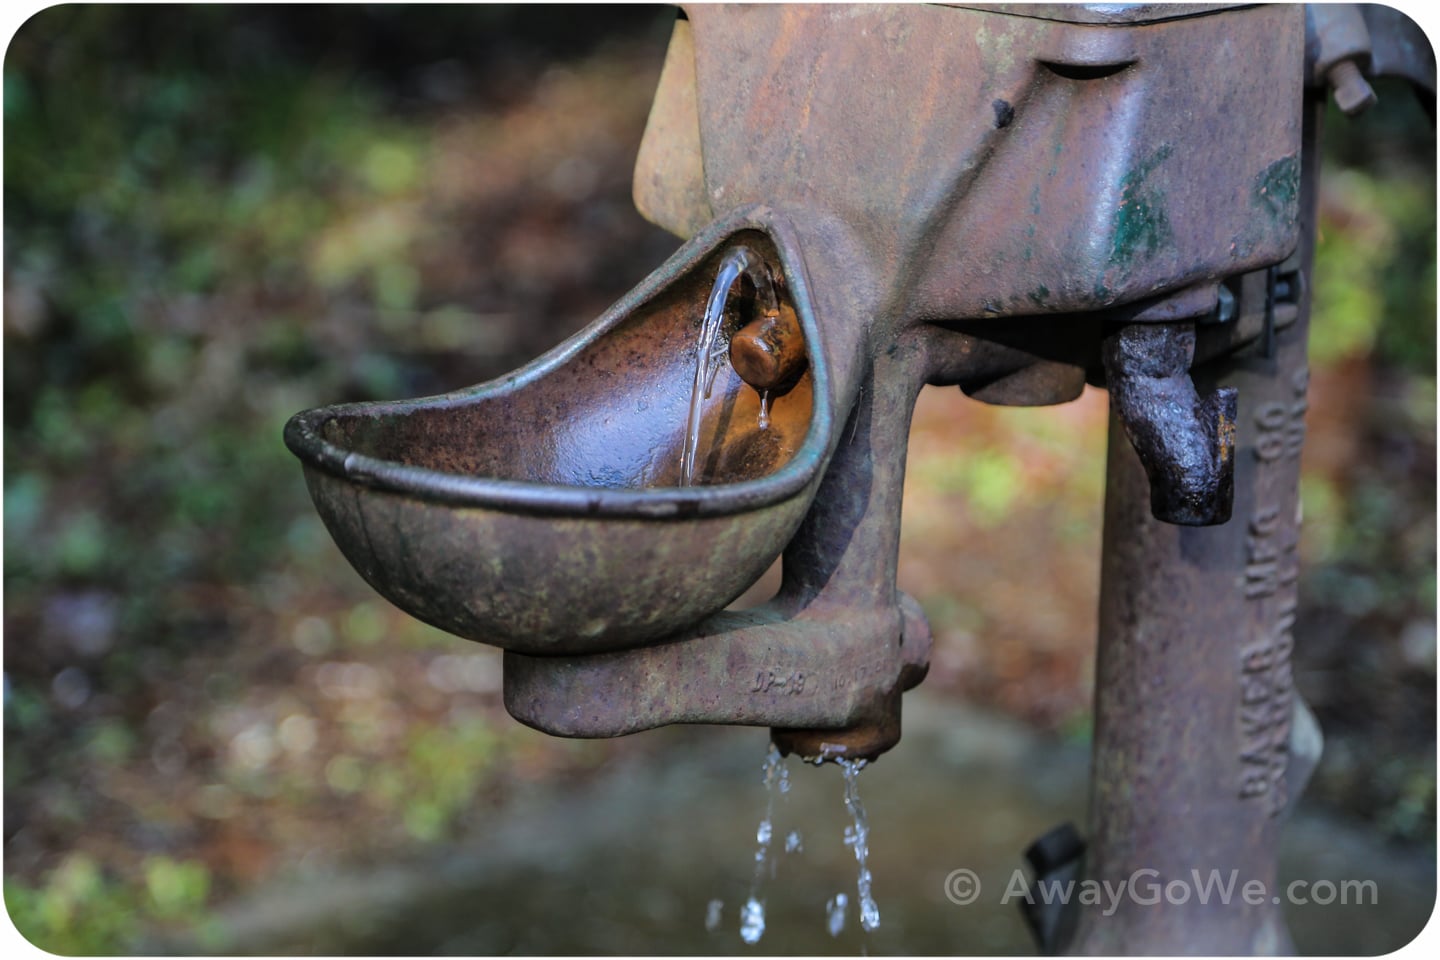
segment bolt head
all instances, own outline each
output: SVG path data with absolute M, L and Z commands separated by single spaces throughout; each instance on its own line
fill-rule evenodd
M 1335 101 L 1340 110 L 1348 116 L 1356 116 L 1375 103 L 1378 99 L 1373 89 L 1366 80 L 1353 60 L 1342 60 L 1331 68 L 1327 75 L 1332 87 Z

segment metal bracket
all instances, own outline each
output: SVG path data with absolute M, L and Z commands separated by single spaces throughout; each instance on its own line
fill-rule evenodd
M 1026 849 L 1024 856 L 1034 875 L 1025 899 L 1020 904 L 1023 917 L 1038 947 L 1047 955 L 1057 955 L 1073 933 L 1075 914 L 1070 907 L 1075 902 L 1073 897 L 1055 897 L 1052 892 L 1057 888 L 1064 890 L 1078 881 L 1086 845 L 1073 824 L 1067 822 L 1053 828 L 1036 840 Z

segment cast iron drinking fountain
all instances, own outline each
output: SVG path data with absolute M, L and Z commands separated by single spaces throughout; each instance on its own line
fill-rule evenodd
M 1107 387 L 1111 400 L 1090 821 L 1086 841 L 1066 827 L 1041 838 L 1027 855 L 1038 876 L 1120 881 L 1143 867 L 1165 880 L 1215 868 L 1274 886 L 1278 832 L 1319 756 L 1320 735 L 1291 684 L 1310 267 L 1314 236 L 1318 126 L 1328 85 L 1348 113 L 1374 99 L 1365 75 L 1399 75 L 1434 93 L 1434 55 L 1415 24 L 1385 7 L 1146 3 L 1078 5 L 688 6 L 676 22 L 634 174 L 640 213 L 688 242 L 583 332 L 510 376 L 439 397 L 327 407 L 298 414 L 285 429 L 318 510 L 347 559 L 377 591 L 427 624 L 504 649 L 504 705 L 520 722 L 561 737 L 612 737 L 674 723 L 767 725 L 779 750 L 818 760 L 874 760 L 900 739 L 901 694 L 926 675 L 931 637 L 920 607 L 895 587 L 909 417 L 921 386 L 955 386 L 987 404 L 1040 405 L 1073 401 L 1088 383 Z M 1029 919 L 1045 951 L 1082 953 L 1276 953 L 1292 949 L 1278 906 L 1223 903 L 1035 910 Z M 756 610 L 725 609 L 783 554 L 783 586 Z

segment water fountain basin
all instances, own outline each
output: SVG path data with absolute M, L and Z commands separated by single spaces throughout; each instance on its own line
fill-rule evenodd
M 286 425 L 285 442 L 301 460 L 310 494 L 328 530 L 350 563 L 382 595 L 417 618 L 459 636 L 530 655 L 580 655 L 637 647 L 674 635 L 720 611 L 759 578 L 788 544 L 811 504 L 833 446 L 835 400 L 803 262 L 784 218 L 763 207 L 740 210 L 699 234 L 589 327 L 526 367 L 498 380 L 443 395 L 400 401 L 337 405 L 301 412 Z M 767 258 L 806 338 L 808 363 L 796 381 L 771 395 L 768 427 L 758 426 L 760 396 L 725 363 L 705 405 L 695 485 L 678 485 L 701 317 L 720 256 L 742 242 Z M 736 312 L 744 320 L 743 291 Z

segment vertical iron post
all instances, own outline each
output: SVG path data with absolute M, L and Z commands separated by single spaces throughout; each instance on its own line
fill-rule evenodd
M 1273 351 L 1259 344 L 1193 370 L 1202 390 L 1225 386 L 1238 388 L 1233 517 L 1221 526 L 1191 527 L 1162 523 L 1151 516 L 1150 481 L 1114 415 L 1109 432 L 1091 798 L 1083 878 L 1127 889 L 1116 906 L 1076 904 L 1068 940 L 1049 947 L 1077 954 L 1275 954 L 1293 951 L 1277 883 L 1279 832 L 1316 756 L 1292 759 L 1292 717 L 1299 706 L 1289 665 L 1297 598 L 1300 460 L 1306 407 L 1309 288 L 1305 285 L 1294 324 L 1275 332 Z M 1325 102 L 1310 90 L 1305 109 L 1301 185 L 1301 271 L 1308 276 L 1313 258 L 1318 164 L 1318 129 Z

